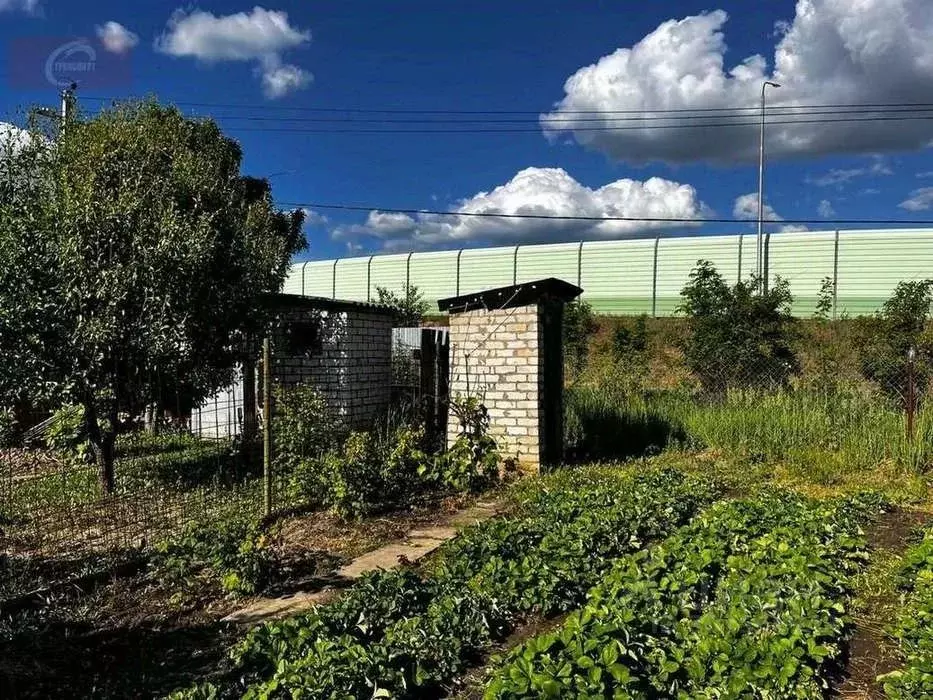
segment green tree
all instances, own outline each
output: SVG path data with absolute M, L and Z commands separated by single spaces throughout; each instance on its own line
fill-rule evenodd
M 397 294 L 386 288 L 380 286 L 376 286 L 377 302 L 381 305 L 397 310 L 399 316 L 398 321 L 402 327 L 418 327 L 431 307 L 416 285 L 406 285 L 402 294 Z
M 799 362 L 792 345 L 797 333 L 797 322 L 790 314 L 792 299 L 787 281 L 778 278 L 770 289 L 763 291 L 759 279 L 753 278 L 730 287 L 710 262 L 701 260 L 691 273 L 689 282 L 682 290 L 682 303 L 678 310 L 689 317 L 690 334 L 684 345 L 685 356 L 688 364 L 707 390 L 721 391 L 730 385 L 749 386 L 764 386 L 784 383 L 799 370 Z
M 879 312 L 872 318 L 859 319 L 861 341 L 859 345 L 862 370 L 864 376 L 873 381 L 887 394 L 895 400 L 906 399 L 908 366 L 908 353 L 912 347 L 916 352 L 915 373 L 918 393 L 923 393 L 933 375 L 933 338 L 927 328 L 933 303 L 933 280 L 901 282 Z
M 0 351 L 5 359 L 0 370 L 0 397 L 74 403 L 83 409 L 87 431 L 99 462 L 102 487 L 109 492 L 114 488 L 114 446 L 116 438 L 148 404 L 157 403 L 169 392 L 196 402 L 226 384 L 245 350 L 246 339 L 266 322 L 259 295 L 280 290 L 291 256 L 304 247 L 301 212 L 282 213 L 275 209 L 268 182 L 241 175 L 241 148 L 223 135 L 214 121 L 187 119 L 177 110 L 149 100 L 112 106 L 90 119 L 70 122 L 54 143 L 38 136 L 5 159 L 1 184 L 12 195 L 0 201 Z

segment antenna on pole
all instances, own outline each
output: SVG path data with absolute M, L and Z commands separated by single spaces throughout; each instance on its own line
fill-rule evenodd
M 73 115 L 73 109 L 75 101 L 75 96 L 78 86 L 76 82 L 72 82 L 68 87 L 62 90 L 61 95 L 61 130 L 64 132 Z

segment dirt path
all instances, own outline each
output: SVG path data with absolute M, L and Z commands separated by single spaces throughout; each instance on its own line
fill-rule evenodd
M 929 513 L 906 510 L 898 508 L 884 515 L 867 533 L 872 556 L 868 569 L 858 578 L 854 614 L 855 629 L 849 645 L 847 658 L 841 672 L 841 680 L 833 696 L 850 700 L 883 700 L 885 694 L 876 680 L 878 676 L 897 669 L 901 664 L 897 651 L 884 631 L 893 620 L 898 604 L 895 575 L 903 553 L 910 544 L 910 538 L 915 529 L 930 522 L 933 518 Z

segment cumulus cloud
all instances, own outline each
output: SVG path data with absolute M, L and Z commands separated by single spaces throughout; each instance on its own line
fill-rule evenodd
M 98 37 L 106 50 L 112 53 L 121 54 L 126 53 L 135 47 L 139 41 L 139 37 L 134 33 L 119 23 L 114 21 L 109 21 L 102 25 L 97 25 L 96 32 Z
M 37 14 L 42 4 L 42 0 L 0 0 L 0 12 L 9 11 L 22 11 L 31 14 Z
M 333 233 L 335 238 L 344 240 L 364 236 L 381 239 L 385 248 L 418 248 L 473 244 L 479 242 L 504 244 L 618 238 L 662 229 L 667 230 L 701 224 L 648 221 L 608 221 L 608 217 L 685 219 L 691 220 L 703 218 L 709 212 L 692 186 L 654 177 L 644 181 L 621 179 L 595 189 L 582 185 L 561 168 L 531 168 L 520 171 L 508 183 L 459 201 L 453 210 L 460 214 L 483 214 L 487 216 L 420 214 L 413 216 L 407 214 L 371 211 L 364 224 L 337 227 Z M 493 215 L 572 216 L 593 218 L 587 221 L 543 218 L 498 218 Z
M 328 217 L 316 211 L 309 208 L 303 208 L 302 210 L 305 216 L 305 227 L 322 227 L 330 223 Z
M 818 208 L 818 214 L 823 218 L 828 219 L 834 217 L 836 213 L 834 208 L 829 200 L 824 199 L 819 202 Z
M 754 192 L 738 196 L 733 205 L 733 216 L 738 219 L 757 221 L 758 217 L 758 193 Z M 772 206 L 765 202 L 762 209 L 762 220 L 768 222 L 781 222 L 785 219 L 776 212 Z M 768 229 L 775 229 L 781 232 L 796 232 L 808 230 L 806 226 L 795 224 L 783 224 L 778 226 L 770 225 Z
M 903 209 L 914 212 L 925 211 L 933 208 L 933 187 L 926 187 L 913 190 L 910 194 L 909 198 L 897 205 Z
M 298 66 L 284 63 L 281 56 L 284 52 L 307 44 L 311 39 L 311 33 L 291 25 L 286 12 L 254 7 L 252 11 L 220 16 L 201 10 L 189 12 L 178 10 L 171 16 L 166 30 L 155 42 L 156 50 L 175 57 L 191 57 L 208 63 L 228 61 L 254 62 L 266 97 L 277 98 L 308 85 L 314 76 Z
M 783 86 L 768 93 L 768 105 L 778 107 L 824 104 L 909 103 L 925 102 L 933 87 L 933 13 L 927 0 L 798 0 L 794 20 L 778 24 L 773 58 L 752 55 L 727 68 L 725 28 L 729 16 L 721 10 L 665 22 L 631 47 L 621 48 L 572 74 L 564 85 L 565 96 L 540 120 L 545 133 L 552 137 L 569 132 L 578 143 L 624 161 L 750 161 L 758 155 L 757 109 L 763 80 L 774 80 Z M 840 153 L 878 152 L 925 147 L 933 138 L 933 120 L 875 121 L 792 125 L 772 123 L 767 132 L 769 157 Z M 667 114 L 663 120 L 638 121 L 623 111 L 732 109 L 747 107 L 746 118 L 712 112 Z M 698 127 L 698 123 L 753 123 L 743 127 Z M 648 128 L 687 124 L 689 128 Z M 771 117 L 773 122 L 787 121 L 787 117 Z

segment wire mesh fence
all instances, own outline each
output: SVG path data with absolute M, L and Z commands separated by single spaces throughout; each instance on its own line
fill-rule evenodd
M 759 347 L 714 346 L 714 352 L 689 354 L 685 324 L 669 320 L 651 324 L 633 339 L 632 324 L 609 330 L 597 343 L 583 369 L 572 373 L 569 384 L 566 429 L 568 450 L 575 459 L 627 457 L 674 444 L 712 448 L 793 463 L 800 469 L 826 470 L 823 480 L 832 481 L 833 474 L 885 465 L 918 471 L 933 463 L 933 355 L 921 345 L 877 343 L 851 323 L 806 325 L 786 354 L 772 354 Z

